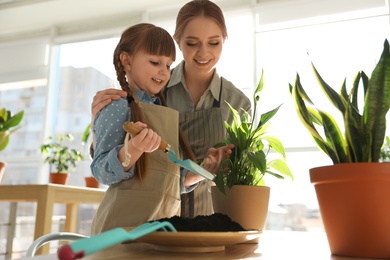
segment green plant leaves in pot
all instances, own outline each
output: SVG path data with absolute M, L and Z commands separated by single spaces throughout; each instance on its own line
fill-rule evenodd
M 18 126 L 20 123 L 24 115 L 24 111 L 19 112 L 16 114 L 12 116 L 11 112 L 10 111 L 5 109 L 6 108 L 2 108 L 1 110 L 0 108 L 0 151 L 4 150 L 8 145 L 9 141 L 10 135 L 20 128 L 20 126 Z
M 325 82 L 313 64 L 312 67 L 316 78 L 325 95 L 330 101 L 333 106 L 341 113 L 345 130 L 343 135 L 333 115 L 316 107 L 306 93 L 301 83 L 299 75 L 297 73 L 294 87 L 289 83 L 289 89 L 295 104 L 296 110 L 300 119 L 309 132 L 320 149 L 327 154 L 334 164 L 340 163 L 361 162 L 378 162 L 381 155 L 381 149 L 385 139 L 386 131 L 386 115 L 389 110 L 390 104 L 390 61 L 389 42 L 385 40 L 382 54 L 372 73 L 370 78 L 362 71 L 358 71 L 348 94 L 345 79 L 342 85 L 339 94 Z M 359 99 L 359 91 L 363 91 L 363 98 Z
M 240 117 L 238 111 L 228 104 L 233 115 L 233 121 L 231 125 L 225 122 L 225 126 L 227 131 L 227 138 L 214 146 L 218 147 L 229 144 L 234 144 L 234 149 L 230 157 L 222 160 L 220 168 L 215 181 L 216 185 L 221 192 L 225 193 L 225 186 L 231 187 L 234 185 L 248 185 L 257 186 L 266 185 L 263 178 L 266 173 L 281 179 L 288 177 L 292 179 L 294 178 L 286 162 L 286 156 L 284 147 L 279 139 L 267 133 L 270 121 L 274 117 L 281 105 L 261 115 L 258 124 L 254 123 L 260 99 L 260 93 L 264 85 L 263 70 L 261 77 L 253 96 L 254 104 L 253 117 L 245 111 L 244 115 Z M 279 157 L 269 160 L 270 150 L 276 151 L 273 155 L 279 155 Z
M 69 173 L 70 170 L 74 170 L 77 163 L 83 159 L 83 156 L 81 152 L 75 149 L 69 147 L 63 142 L 66 140 L 71 143 L 75 138 L 70 134 L 66 134 L 64 135 L 58 135 L 55 140 L 51 136 L 47 138 L 49 142 L 45 144 L 41 145 L 40 150 L 41 148 L 41 152 L 45 157 L 45 162 L 49 164 L 55 168 L 57 173 Z

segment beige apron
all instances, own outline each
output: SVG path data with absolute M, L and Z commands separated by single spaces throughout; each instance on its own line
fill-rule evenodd
M 222 87 L 222 80 L 221 83 L 220 96 L 219 101 L 215 100 L 212 108 L 185 113 L 180 113 L 179 120 L 179 124 L 189 140 L 190 145 L 196 157 L 198 163 L 202 162 L 208 149 L 226 138 L 226 131 L 222 117 L 220 106 Z M 212 181 L 202 180 L 198 185 L 194 191 L 188 194 L 182 194 L 181 212 L 181 216 L 191 218 L 200 215 L 210 215 L 214 213 L 212 202 L 210 186 L 214 184 Z
M 97 234 L 118 227 L 132 227 L 137 226 L 145 222 L 162 218 L 169 217 L 180 214 L 180 174 L 179 167 L 171 162 L 166 154 L 159 150 L 146 154 L 147 158 L 146 174 L 144 174 L 141 181 L 138 177 L 132 178 L 110 186 L 107 190 L 94 218 L 92 225 L 92 235 Z M 153 104 L 143 103 L 138 104 L 143 109 L 145 117 L 145 123 L 171 145 L 177 155 L 179 155 L 178 148 L 178 112 L 170 108 Z

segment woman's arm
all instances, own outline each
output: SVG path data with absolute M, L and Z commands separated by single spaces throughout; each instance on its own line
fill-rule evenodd
M 102 90 L 97 92 L 94 97 L 91 106 L 92 117 L 91 119 L 92 125 L 93 125 L 95 117 L 101 110 L 103 108 L 113 101 L 114 100 L 119 100 L 120 98 L 124 98 L 128 95 L 125 91 L 118 89 L 109 88 L 109 89 Z

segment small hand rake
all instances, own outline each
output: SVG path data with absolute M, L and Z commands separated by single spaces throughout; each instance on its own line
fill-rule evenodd
M 160 229 L 164 231 L 168 231 L 167 228 L 171 231 L 176 232 L 176 230 L 173 225 L 169 222 L 165 221 L 163 222 L 155 221 L 145 223 L 129 231 L 122 228 L 116 228 L 91 237 L 87 238 L 80 239 L 69 244 L 63 246 L 58 250 L 58 254 L 59 260 L 68 260 L 79 259 L 83 257 L 91 254 L 95 252 L 125 241 L 135 240 L 145 235 Z

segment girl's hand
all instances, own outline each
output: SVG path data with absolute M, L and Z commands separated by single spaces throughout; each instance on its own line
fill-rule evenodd
M 134 123 L 144 128 L 140 133 L 133 137 L 128 141 L 131 146 L 136 150 L 143 152 L 150 153 L 156 150 L 159 146 L 161 141 L 161 137 L 155 132 L 147 127 L 147 125 L 141 122 Z

